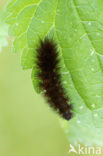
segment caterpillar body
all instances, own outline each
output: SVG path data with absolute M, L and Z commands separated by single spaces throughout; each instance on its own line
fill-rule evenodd
M 59 70 L 60 72 L 59 61 L 60 61 L 58 57 L 58 52 L 56 43 L 51 39 L 47 38 L 46 38 L 42 41 L 41 39 L 39 47 L 37 49 L 37 67 L 39 70 L 38 74 L 37 74 L 40 81 L 39 86 L 42 91 L 44 91 L 44 95 L 47 99 L 47 100 L 51 107 L 55 110 L 57 110 L 58 113 L 61 114 L 62 117 L 67 120 L 71 119 L 72 115 L 71 110 L 72 109 L 71 105 L 68 104 L 69 98 L 66 96 L 65 91 L 62 85 L 61 80 L 61 76 Z

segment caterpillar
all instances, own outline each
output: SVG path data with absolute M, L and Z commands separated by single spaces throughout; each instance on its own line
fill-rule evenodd
M 40 40 L 40 44 L 37 49 L 37 60 L 36 65 L 37 63 L 37 68 L 39 69 L 37 74 L 40 81 L 39 86 L 41 91 L 42 89 L 43 93 L 51 107 L 59 113 L 63 118 L 67 120 L 71 119 L 72 115 L 71 110 L 72 109 L 71 105 L 68 104 L 69 100 L 69 99 L 65 94 L 65 92 L 61 82 L 61 78 L 60 71 L 59 63 L 60 59 L 58 57 L 58 52 L 56 43 L 53 40 L 46 37 L 44 40 Z

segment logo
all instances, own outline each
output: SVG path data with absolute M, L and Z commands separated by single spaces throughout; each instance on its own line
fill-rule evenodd
M 81 146 L 79 143 L 77 147 L 75 147 L 71 144 L 70 143 L 70 148 L 68 153 L 71 154 L 69 153 L 81 154 L 79 155 L 85 154 L 90 155 L 88 154 L 92 155 L 90 154 L 95 154 L 99 155 L 102 154 L 102 148 L 100 147 L 95 147 L 85 146 Z

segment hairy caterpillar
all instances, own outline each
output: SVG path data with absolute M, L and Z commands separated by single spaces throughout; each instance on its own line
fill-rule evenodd
M 59 65 L 59 61 L 60 61 L 58 57 L 57 45 L 54 42 L 54 41 L 48 38 L 46 38 L 42 41 L 40 41 L 40 44 L 38 48 L 37 49 L 37 66 L 39 70 L 38 74 L 38 78 L 42 81 L 39 84 L 40 89 L 44 91 L 44 96 L 47 97 L 47 100 L 51 107 L 55 109 L 61 116 L 67 120 L 69 120 L 72 116 L 71 109 L 72 109 L 71 105 L 68 104 L 69 99 L 65 94 L 65 92 L 61 82 L 61 78 L 59 70 L 60 69 Z

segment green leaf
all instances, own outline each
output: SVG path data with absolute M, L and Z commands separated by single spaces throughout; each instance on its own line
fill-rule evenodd
M 101 21 L 103 6 L 103 1 L 97 1 L 99 0 L 89 2 L 80 0 L 73 0 L 67 1 L 63 4 L 63 0 L 59 0 L 57 11 L 58 13 L 56 17 L 56 21 L 55 26 L 59 44 L 62 49 L 63 56 L 66 67 L 70 73 L 74 87 L 85 105 L 89 109 L 81 115 L 80 113 L 76 113 L 75 118 L 68 122 L 66 126 L 69 130 L 68 135 L 71 141 L 79 141 L 83 143 L 85 142 L 88 144 L 94 144 L 99 143 L 97 144 L 103 145 L 103 137 L 102 133 L 103 127 L 103 116 L 100 117 L 100 112 L 103 112 L 103 77 L 102 58 L 103 52 L 102 48 L 103 36 L 103 26 Z M 79 108 L 82 110 L 84 108 L 83 103 Z M 73 106 L 76 107 L 76 101 Z M 92 126 L 92 131 L 91 129 Z
M 11 2 L 7 9 L 8 13 L 8 15 L 7 22 L 12 25 L 11 26 L 9 30 L 9 34 L 15 36 L 14 45 L 14 52 L 18 52 L 22 51 L 22 58 L 21 63 L 23 68 L 25 69 L 32 68 L 33 64 L 32 60 L 32 56 L 34 52 L 34 48 L 38 42 L 39 37 L 40 38 L 44 38 L 45 36 L 49 31 L 53 25 L 54 23 L 56 10 L 57 4 L 57 0 L 51 0 L 50 2 L 47 0 L 25 0 L 27 1 L 22 0 L 19 0 Z M 24 58 L 25 55 L 25 60 Z M 27 52 L 28 50 L 28 54 Z M 29 60 L 28 58 L 29 56 Z M 46 9 L 47 8 L 49 9 Z M 30 51 L 32 52 L 29 52 Z
M 60 120 L 65 130 L 70 141 L 74 144 L 80 142 L 84 144 L 92 145 L 96 144 L 103 145 L 103 94 L 103 50 L 102 46 L 103 38 L 103 0 L 93 0 L 89 1 L 83 0 L 34 0 L 12 0 L 7 9 L 8 14 L 7 21 L 10 25 L 9 29 L 9 33 L 15 37 L 13 44 L 14 48 L 14 52 L 21 52 L 21 64 L 24 69 L 28 69 L 32 68 L 32 77 L 33 85 L 36 91 L 40 93 L 38 85 L 39 81 L 36 76 L 37 70 L 35 66 L 36 60 L 36 49 L 40 39 L 44 39 L 47 34 L 51 39 L 51 35 L 54 38 L 58 45 L 59 51 L 59 55 L 61 59 L 61 68 L 62 82 L 67 94 L 70 98 L 70 101 L 73 106 L 74 117 L 69 121 Z

